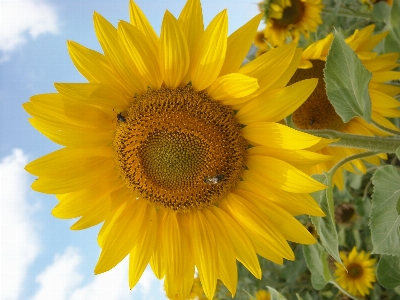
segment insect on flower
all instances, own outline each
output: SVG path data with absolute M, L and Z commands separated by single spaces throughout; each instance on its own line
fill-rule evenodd
M 119 122 L 123 122 L 124 123 L 126 122 L 126 118 L 122 115 L 122 112 L 118 112 L 116 118 L 117 118 Z M 115 117 L 113 120 L 114 122 Z M 113 110 L 115 113 L 114 109 Z
M 217 174 L 219 175 L 211 176 L 207 176 L 204 178 L 204 182 L 207 184 L 214 184 L 212 185 L 220 183 L 224 179 L 224 175 L 222 174 Z

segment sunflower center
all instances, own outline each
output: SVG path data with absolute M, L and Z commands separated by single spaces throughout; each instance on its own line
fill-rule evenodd
M 318 78 L 318 83 L 316 88 L 306 101 L 293 113 L 293 121 L 296 126 L 301 129 L 313 129 L 317 130 L 328 129 L 340 131 L 344 125 L 343 121 L 337 113 L 327 97 L 323 74 L 323 70 L 325 66 L 325 62 L 320 60 L 312 60 L 313 67 L 309 69 L 298 69 L 295 73 L 290 81 L 290 84 L 306 79 L 313 78 Z
M 291 6 L 288 6 L 284 8 L 281 19 L 273 19 L 274 23 L 274 27 L 281 29 L 286 29 L 289 25 L 298 23 L 302 18 L 304 14 L 305 7 L 304 3 L 300 0 L 291 0 Z
M 348 274 L 348 276 L 352 278 L 353 279 L 357 279 L 361 277 L 362 277 L 364 270 L 363 272 L 363 267 L 357 263 L 352 263 L 347 266 Z
M 240 128 L 235 119 L 232 111 L 209 97 L 206 93 L 195 91 L 189 86 L 174 89 L 164 88 L 156 91 L 151 90 L 144 94 L 136 96 L 125 111 L 121 113 L 115 135 L 114 144 L 117 164 L 128 188 L 140 196 L 155 204 L 159 208 L 169 208 L 179 212 L 187 212 L 215 205 L 233 189 L 239 180 L 245 166 L 246 143 L 240 132 Z

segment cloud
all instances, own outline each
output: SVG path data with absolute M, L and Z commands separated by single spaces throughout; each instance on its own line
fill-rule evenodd
M 58 18 L 55 8 L 43 0 L 0 0 L 0 63 L 8 59 L 9 53 L 13 51 L 18 47 L 26 43 L 28 36 L 34 39 L 40 35 L 46 33 L 56 34 L 58 31 Z
M 35 279 L 40 285 L 39 289 L 31 300 L 51 299 L 55 300 L 118 300 L 141 299 L 165 299 L 164 292 L 154 288 L 159 282 L 152 273 L 151 269 L 146 269 L 138 284 L 139 289 L 130 290 L 128 286 L 128 266 L 128 259 L 124 260 L 111 270 L 105 273 L 89 277 L 94 279 L 85 285 L 80 286 L 83 281 L 84 277 L 78 270 L 83 260 L 82 256 L 78 252 L 76 248 L 68 247 L 62 255 L 56 255 L 53 264 L 49 266 L 40 274 Z M 151 291 L 151 287 L 153 287 L 153 295 L 150 295 Z
M 31 218 L 34 208 L 28 204 L 27 198 L 28 176 L 24 169 L 23 169 L 27 162 L 27 158 L 20 149 L 15 149 L 11 155 L 2 159 L 0 163 L 0 203 L 1 229 L 0 233 L 1 247 L 0 263 L 1 269 L 1 299 L 8 300 L 18 299 L 21 292 L 28 268 L 37 256 L 39 252 L 39 240 L 36 231 L 34 230 L 35 226 Z

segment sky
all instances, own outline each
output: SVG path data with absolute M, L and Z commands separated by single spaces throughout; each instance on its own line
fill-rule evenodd
M 153 274 L 150 268 L 146 269 L 138 284 L 130 291 L 128 284 L 128 263 L 127 258 L 109 272 L 95 276 L 93 271 L 100 253 L 97 243 L 97 234 L 101 225 L 80 231 L 73 231 L 68 228 L 77 220 L 65 220 L 57 219 L 51 215 L 51 210 L 57 203 L 55 196 L 33 192 L 30 187 L 35 178 L 23 169 L 27 163 L 61 147 L 52 142 L 31 127 L 28 121 L 29 116 L 20 106 L 35 94 L 55 92 L 54 82 L 86 82 L 74 67 L 68 55 L 66 44 L 67 40 L 73 40 L 87 47 L 102 52 L 93 29 L 93 12 L 97 11 L 115 25 L 121 20 L 129 20 L 128 0 L 0 0 L 0 221 L 0 239 L 1 243 L 0 264 L 1 271 L 0 300 L 85 300 L 166 299 L 162 283 Z M 228 8 L 230 34 L 258 13 L 257 0 L 202 0 L 205 26 L 219 11 Z M 159 33 L 163 14 L 167 8 L 177 18 L 186 1 L 150 0 L 136 0 L 155 29 Z

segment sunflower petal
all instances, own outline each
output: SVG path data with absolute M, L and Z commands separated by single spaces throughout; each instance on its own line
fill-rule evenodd
M 205 91 L 215 100 L 220 100 L 224 104 L 230 104 L 229 100 L 233 98 L 239 98 L 247 96 L 252 93 L 256 91 L 259 87 L 256 79 L 242 74 L 236 73 L 232 73 L 217 78 Z
M 215 17 L 208 26 L 198 43 L 192 58 L 192 65 L 190 66 L 190 70 L 192 85 L 198 91 L 203 90 L 212 84 L 218 76 L 219 74 L 225 59 L 227 44 L 227 32 L 228 28 L 227 21 L 227 13 L 225 9 Z
M 218 271 L 218 267 L 217 247 L 213 230 L 204 215 L 199 211 L 194 211 L 190 217 L 190 233 L 194 255 L 195 264 L 199 272 L 199 276 L 201 280 L 205 295 L 210 299 L 213 297 L 216 286 Z
M 293 129 L 281 124 L 270 122 L 257 122 L 248 125 L 241 130 L 243 137 L 256 145 L 262 145 L 274 148 L 296 150 L 308 148 L 316 144 L 322 140 L 322 138 Z
M 267 185 L 271 185 L 278 188 L 289 192 L 300 193 L 311 193 L 326 188 L 326 186 L 313 179 L 309 176 L 295 168 L 291 165 L 281 160 L 265 156 L 255 155 L 248 157 L 246 164 L 250 171 L 255 173 L 263 179 Z
M 254 99 L 250 101 L 242 107 L 236 115 L 237 120 L 242 124 L 247 124 L 264 121 L 277 122 L 283 119 L 294 112 L 299 107 L 303 104 L 314 90 L 319 79 L 307 79 L 284 88 L 269 90 L 263 93 Z M 296 98 L 292 96 L 296 94 Z
M 152 205 L 146 204 L 146 206 L 143 217 L 144 221 L 140 229 L 141 232 L 137 243 L 130 252 L 129 265 L 129 285 L 131 289 L 136 285 L 144 271 L 149 262 L 150 258 L 153 253 L 154 248 L 157 240 L 157 221 L 156 210 Z
M 185 36 L 177 21 L 170 12 L 166 11 L 162 25 L 160 39 L 160 58 L 161 68 L 164 73 L 164 81 L 166 85 L 171 88 L 175 88 L 180 85 L 188 72 L 190 61 L 188 48 Z
M 238 71 L 251 46 L 258 27 L 263 16 L 262 12 L 249 21 L 244 25 L 238 29 L 228 37 L 227 44 L 227 48 L 225 61 L 220 73 L 219 76 L 225 75 L 230 73 L 234 73 Z
M 147 204 L 145 200 L 134 201 L 129 202 L 126 207 L 121 213 L 112 225 L 104 241 L 103 248 L 96 266 L 94 272 L 98 274 L 108 271 L 125 258 L 137 243 L 141 232 L 141 225 L 144 220 L 145 209 Z

